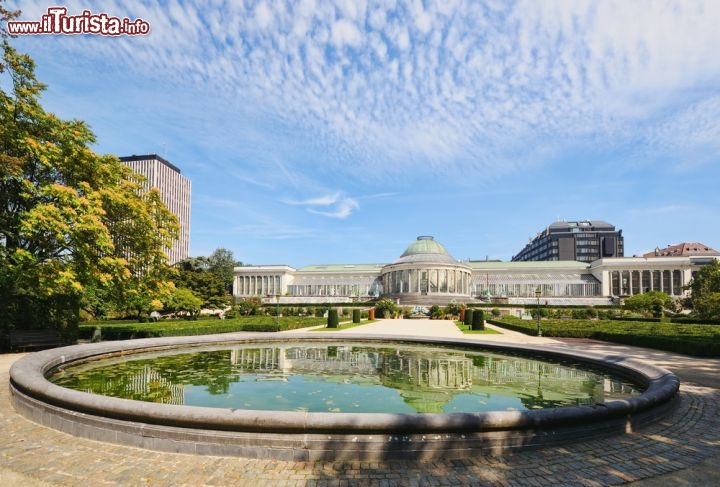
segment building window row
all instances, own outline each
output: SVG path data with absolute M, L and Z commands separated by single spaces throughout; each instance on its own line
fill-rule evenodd
M 382 277 L 383 291 L 388 294 L 402 294 L 406 293 L 421 294 L 435 293 L 468 295 L 470 290 L 471 272 L 459 269 L 402 269 L 385 273 Z
M 243 296 L 274 295 L 284 294 L 281 288 L 281 275 L 257 275 L 255 276 L 236 276 L 236 287 L 237 295 Z
M 536 282 L 538 283 L 513 283 L 493 284 L 479 283 L 474 286 L 474 295 L 482 297 L 488 295 L 492 297 L 536 297 L 536 291 L 540 289 L 542 297 L 592 297 L 601 296 L 601 284 L 598 282 L 576 283 L 555 283 L 551 284 Z
M 653 270 L 635 271 L 625 270 L 623 271 L 613 271 L 610 273 L 611 287 L 611 294 L 614 296 L 623 296 L 634 295 L 654 291 L 661 291 L 674 296 L 679 296 L 682 294 L 684 285 L 682 277 L 682 272 L 679 270 Z

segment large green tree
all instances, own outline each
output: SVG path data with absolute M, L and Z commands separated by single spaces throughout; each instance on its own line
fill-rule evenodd
M 217 248 L 207 259 L 209 271 L 213 273 L 221 278 L 228 293 L 232 293 L 232 289 L 234 274 L 234 267 L 243 265 L 241 261 L 236 261 L 232 251 L 224 248 Z
M 690 284 L 691 294 L 689 301 L 694 314 L 703 319 L 720 319 L 720 260 L 715 259 L 709 264 L 702 267 L 694 273 Z
M 107 306 L 131 307 L 139 311 L 155 308 L 169 291 L 168 282 L 171 272 L 164 249 L 170 246 L 177 236 L 178 226 L 175 218 L 164 205 L 157 190 L 144 190 L 142 177 L 135 174 L 112 155 L 98 155 L 89 148 L 96 138 L 83 121 L 74 120 L 66 121 L 44 110 L 40 103 L 40 95 L 46 87 L 35 78 L 35 64 L 29 56 L 17 52 L 7 41 L 2 40 L 2 83 L 0 87 L 0 331 L 13 328 L 54 324 L 63 328 L 71 327 L 81 307 L 95 312 Z
M 190 289 L 198 297 L 202 300 L 202 306 L 206 308 L 216 309 L 223 308 L 229 304 L 231 300 L 223 279 L 218 275 L 210 271 L 205 257 L 194 257 L 182 261 L 176 264 L 177 274 L 174 280 L 176 287 Z

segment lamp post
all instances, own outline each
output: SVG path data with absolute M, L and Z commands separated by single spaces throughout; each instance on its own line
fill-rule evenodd
M 537 301 L 536 315 L 537 317 L 537 336 L 540 337 L 542 336 L 540 317 L 540 301 L 541 291 L 540 287 L 537 287 L 535 293 Z

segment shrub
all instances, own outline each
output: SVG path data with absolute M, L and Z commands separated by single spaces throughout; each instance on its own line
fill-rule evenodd
M 493 308 L 491 311 L 491 315 L 494 317 L 499 317 L 501 314 L 500 310 L 497 308 Z
M 472 330 L 484 330 L 484 312 L 481 310 L 474 310 L 472 318 Z
M 388 318 L 393 316 L 397 310 L 397 307 L 395 303 L 392 299 L 385 298 L 380 300 L 376 303 L 375 308 L 377 315 L 382 318 Z
M 445 309 L 445 314 L 448 315 L 452 315 L 457 316 L 460 314 L 460 310 L 466 308 L 465 304 L 461 304 L 453 302 L 450 302 Z
M 352 322 L 355 323 L 360 323 L 361 319 L 361 314 L 360 310 L 356 309 L 353 309 L 352 314 L 353 315 Z
M 465 312 L 464 320 L 464 324 L 471 327 L 473 318 L 474 310 L 471 308 L 467 308 Z
M 337 309 L 329 309 L 328 311 L 327 326 L 329 328 L 337 328 L 339 324 L 338 311 Z
M 257 315 L 262 305 L 261 299 L 257 297 L 250 297 L 245 299 L 240 300 L 234 308 L 240 315 L 245 316 Z
M 431 319 L 443 319 L 445 315 L 444 311 L 437 305 L 433 305 L 430 309 L 430 315 Z

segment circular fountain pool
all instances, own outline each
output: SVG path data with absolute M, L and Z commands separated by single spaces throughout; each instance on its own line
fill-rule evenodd
M 470 344 L 464 341 L 365 336 L 342 342 L 315 334 L 294 335 L 292 339 L 274 334 L 241 334 L 231 335 L 138 340 L 69 347 L 32 354 L 18 361 L 10 371 L 14 405 L 26 417 L 75 435 L 165 451 L 303 460 L 326 460 L 465 457 L 472 451 L 500 451 L 553 444 L 628 431 L 663 416 L 674 403 L 679 383 L 675 376 L 664 370 L 621 357 L 578 356 L 553 349 Z

